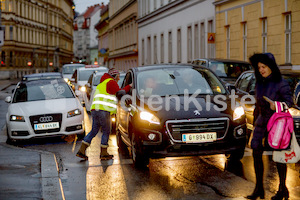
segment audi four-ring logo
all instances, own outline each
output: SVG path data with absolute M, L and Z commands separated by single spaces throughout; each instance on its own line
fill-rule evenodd
M 42 116 L 44 117 L 40 117 L 39 120 L 41 122 L 49 122 L 53 121 L 53 117 L 51 116 Z

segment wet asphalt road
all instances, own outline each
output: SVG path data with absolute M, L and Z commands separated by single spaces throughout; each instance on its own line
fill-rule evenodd
M 109 143 L 110 143 L 109 152 L 114 154 L 114 160 L 104 161 L 99 161 L 100 147 L 100 133 L 92 142 L 91 147 L 88 149 L 89 161 L 82 162 L 75 155 L 81 143 L 75 137 L 43 139 L 29 141 L 19 145 L 26 148 L 43 150 L 55 153 L 58 160 L 65 199 L 123 199 L 209 199 L 242 199 L 253 191 L 255 181 L 253 167 L 253 162 L 250 149 L 246 149 L 245 155 L 241 162 L 235 163 L 228 163 L 224 155 L 155 159 L 150 161 L 149 168 L 143 170 L 135 169 L 129 156 L 119 153 L 116 143 L 115 136 L 111 135 Z M 278 185 L 278 179 L 275 166 L 269 152 L 266 152 L 264 156 L 265 177 L 266 199 L 269 199 L 276 192 Z M 299 164 L 291 164 L 288 166 L 287 185 L 290 191 L 290 199 L 300 199 L 300 189 Z M 7 108 L 4 101 L 1 101 L 0 106 L 1 115 L 0 120 L 1 128 L 5 124 L 3 114 Z M 86 126 L 87 133 L 91 128 L 91 117 L 85 112 Z M 0 95 L 1 99 L 5 96 L 2 91 Z M 7 92 L 11 89 L 7 87 Z

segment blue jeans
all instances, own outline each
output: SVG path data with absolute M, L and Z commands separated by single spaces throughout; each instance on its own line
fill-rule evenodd
M 111 123 L 110 112 L 101 110 L 92 110 L 91 113 L 93 122 L 92 123 L 92 130 L 85 136 L 83 140 L 88 143 L 90 144 L 92 140 L 98 133 L 100 129 L 101 126 L 102 128 L 102 134 L 101 143 L 101 147 L 108 147 L 108 141 L 110 133 L 111 127 Z

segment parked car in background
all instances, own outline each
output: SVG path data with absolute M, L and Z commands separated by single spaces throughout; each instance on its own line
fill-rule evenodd
M 281 70 L 282 75 L 284 79 L 288 82 L 291 88 L 292 94 L 293 92 L 295 106 L 290 108 L 289 109 L 294 121 L 294 128 L 297 139 L 300 144 L 300 114 L 299 97 L 297 98 L 299 95 L 300 88 L 300 71 L 285 70 Z M 242 73 L 238 79 L 235 84 L 236 89 L 237 89 L 240 96 L 249 94 L 254 96 L 255 94 L 255 85 L 256 81 L 255 78 L 254 71 L 247 71 L 243 73 Z M 253 124 L 254 122 L 253 117 L 254 119 L 253 114 L 255 106 L 253 105 L 247 105 L 246 103 L 245 107 L 246 107 L 245 111 L 247 120 L 248 135 L 249 137 L 249 133 L 254 129 Z
M 62 67 L 62 72 L 61 72 L 63 77 L 68 84 L 75 70 L 81 67 L 85 67 L 85 65 L 84 64 L 76 63 L 72 63 L 70 64 L 64 64 Z
M 196 59 L 192 61 L 192 65 L 193 64 L 209 68 L 210 69 L 225 82 L 233 85 L 242 72 L 249 70 L 253 69 L 252 68 L 251 64 L 245 61 L 227 59 L 209 58 L 211 59 L 204 58 L 206 59 Z
M 36 80 L 43 79 L 48 79 L 63 78 L 62 74 L 59 72 L 47 72 L 43 73 L 37 73 L 26 75 L 23 76 L 22 79 L 24 81 Z
M 70 87 L 62 78 L 58 79 L 23 80 L 18 83 L 12 95 L 5 98 L 5 101 L 9 104 L 6 116 L 7 138 L 7 142 L 9 143 L 20 140 L 24 140 L 32 138 L 69 135 L 75 134 L 84 135 L 84 117 L 83 108 Z
M 78 97 L 81 102 L 84 102 L 84 97 L 86 94 L 86 86 L 85 86 L 91 74 L 95 72 L 106 72 L 109 70 L 105 67 L 100 67 L 97 65 L 87 65 L 83 68 L 79 68 L 75 70 L 72 76 L 71 81 L 72 88 L 75 92 L 77 89 L 81 93 Z
M 231 100 L 229 97 L 230 93 L 220 79 L 209 69 L 200 66 L 180 64 L 161 64 L 159 65 L 147 66 L 131 68 L 126 75 L 122 87 L 133 83 L 131 96 L 135 101 L 128 99 L 125 102 L 119 101 L 117 109 L 117 130 L 116 134 L 117 142 L 120 151 L 125 151 L 129 149 L 135 166 L 146 166 L 150 158 L 177 156 L 186 156 L 210 154 L 225 154 L 232 159 L 242 159 L 246 142 L 246 124 L 244 112 L 242 107 L 237 107 L 231 108 Z M 224 110 L 218 110 L 218 103 L 214 100 L 209 103 L 206 97 L 213 99 L 218 95 L 223 95 L 225 99 L 224 102 Z M 154 107 L 159 109 L 154 109 L 151 103 L 153 99 L 161 104 L 155 104 Z M 193 102 L 186 104 L 185 99 L 190 97 Z M 121 92 L 117 92 L 117 96 L 120 101 L 122 96 Z M 191 85 L 189 81 L 193 81 Z

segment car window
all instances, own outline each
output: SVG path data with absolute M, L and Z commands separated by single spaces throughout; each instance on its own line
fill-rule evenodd
M 76 69 L 80 67 L 84 67 L 84 65 L 80 66 L 81 65 L 65 65 L 64 67 L 63 65 L 62 73 L 65 74 L 73 74 Z
M 147 97 L 151 95 L 157 95 L 161 96 L 172 95 L 194 94 L 194 93 L 203 94 L 216 94 L 225 93 L 225 90 L 223 86 L 220 82 L 209 70 L 197 68 L 198 69 L 190 68 L 174 68 L 170 69 L 159 69 L 140 72 L 137 76 L 137 94 Z
M 119 87 L 121 87 L 124 79 L 125 78 L 125 74 L 120 74 L 119 78 L 120 76 L 120 78 L 118 82 Z
M 217 74 L 218 76 L 228 78 L 238 78 L 242 72 L 247 71 L 252 69 L 250 64 L 239 63 L 229 62 L 210 62 L 209 64 L 209 68 Z
M 131 84 L 133 79 L 132 80 L 132 76 L 131 72 L 128 72 L 125 77 L 124 80 L 122 87 L 123 88 L 128 85 Z
M 74 96 L 69 86 L 65 82 L 56 80 L 53 80 L 49 81 L 40 81 L 24 82 L 19 84 L 14 95 L 13 99 L 13 103 L 32 101 L 45 100 L 53 99 L 70 98 L 74 98 Z
M 94 71 L 95 70 L 81 70 L 79 71 L 78 80 L 81 81 L 87 81 L 89 77 Z
M 287 80 L 287 82 L 288 82 L 290 86 L 292 91 L 294 91 L 294 90 L 296 86 L 300 81 L 300 77 L 294 74 L 284 74 L 282 75 L 285 80 Z
M 247 89 L 252 78 L 252 73 L 247 73 L 243 75 L 240 80 L 238 84 L 237 88 L 244 91 L 247 91 Z

